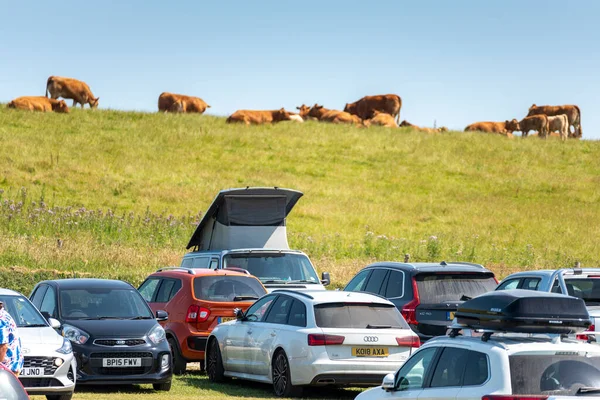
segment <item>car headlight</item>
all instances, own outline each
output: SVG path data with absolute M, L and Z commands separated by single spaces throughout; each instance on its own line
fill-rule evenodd
M 165 330 L 159 325 L 155 325 L 150 331 L 148 334 L 148 337 L 154 344 L 158 344 L 164 341 L 166 338 Z
M 62 332 L 64 337 L 74 343 L 81 344 L 85 344 L 89 338 L 89 334 L 82 330 L 71 325 L 65 324 Z
M 72 353 L 72 348 L 71 343 L 68 339 L 64 338 L 63 340 L 63 344 L 60 348 L 56 350 L 59 353 L 64 354 L 68 354 Z

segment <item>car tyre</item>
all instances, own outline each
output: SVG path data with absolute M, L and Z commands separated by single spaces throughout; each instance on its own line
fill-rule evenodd
M 48 395 L 46 396 L 47 400 L 71 400 L 73 394 L 71 393 L 67 394 L 53 395 Z
M 290 367 L 286 354 L 283 350 L 279 350 L 275 355 L 273 359 L 272 367 L 273 387 L 275 395 L 279 397 L 300 397 L 302 394 L 302 387 L 292 385 Z
M 211 382 L 222 382 L 224 379 L 224 371 L 221 353 L 220 350 L 219 345 L 216 339 L 212 339 L 210 343 L 206 357 L 206 373 L 208 377 Z
M 172 355 L 173 367 L 173 373 L 176 375 L 180 375 L 185 374 L 187 368 L 187 364 L 180 353 L 174 338 L 169 338 L 168 343 L 170 347 Z
M 153 389 L 156 391 L 170 391 L 172 383 L 170 380 L 169 382 L 163 383 L 157 383 L 153 384 Z

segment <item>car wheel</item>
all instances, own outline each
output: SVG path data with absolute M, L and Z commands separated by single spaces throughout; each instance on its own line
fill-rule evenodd
M 211 382 L 222 382 L 224 379 L 224 371 L 221 354 L 220 350 L 219 345 L 216 339 L 212 339 L 209 346 L 205 361 L 206 361 L 206 373 L 208 377 Z
M 170 347 L 172 355 L 173 367 L 173 373 L 177 375 L 181 375 L 186 372 L 187 366 L 186 362 L 180 354 L 174 338 L 169 338 L 168 343 Z
M 70 394 L 54 395 L 48 395 L 46 396 L 47 400 L 71 400 L 72 396 L 72 393 L 68 393 Z
M 273 359 L 272 368 L 273 387 L 275 395 L 279 397 L 299 397 L 302 393 L 302 387 L 292 385 L 290 367 L 287 357 L 284 351 L 280 350 L 275 355 Z
M 170 391 L 172 383 L 170 380 L 169 382 L 163 383 L 157 383 L 153 384 L 153 389 L 157 391 Z

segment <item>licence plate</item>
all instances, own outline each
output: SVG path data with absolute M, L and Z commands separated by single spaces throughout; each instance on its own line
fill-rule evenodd
M 455 317 L 455 312 L 447 312 L 447 320 L 452 321 Z
M 103 367 L 141 367 L 141 358 L 103 358 Z
M 231 321 L 237 319 L 234 317 L 219 317 L 219 323 L 221 323 Z
M 35 376 L 43 376 L 44 374 L 44 369 L 40 367 L 32 367 L 30 368 L 23 368 L 20 374 L 20 376 L 26 376 L 24 377 Z
M 359 357 L 385 357 L 389 356 L 388 348 L 384 347 L 352 347 L 352 356 Z

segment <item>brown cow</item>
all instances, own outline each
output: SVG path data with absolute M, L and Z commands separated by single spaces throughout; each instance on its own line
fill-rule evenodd
M 373 125 L 387 127 L 393 127 L 395 128 L 399 126 L 394 119 L 394 117 L 389 114 L 385 113 L 375 110 L 372 118 L 368 120 L 363 120 L 363 124 L 368 127 Z
M 580 138 L 582 137 L 581 119 L 581 113 L 580 108 L 576 105 L 548 106 L 549 105 L 539 106 L 533 105 L 529 109 L 528 116 L 543 114 L 549 116 L 553 116 L 563 114 L 567 115 L 569 126 L 568 133 L 569 137 Z M 573 125 L 574 131 L 572 134 L 569 127 Z
M 424 132 L 431 133 L 444 132 L 448 129 L 444 127 L 435 129 L 433 128 L 421 127 L 413 124 L 405 120 L 403 120 L 399 125 L 399 127 L 408 127 L 412 129 Z
M 519 129 L 522 133 L 522 137 L 527 137 L 530 130 L 538 131 L 540 137 L 548 137 L 549 127 L 548 117 L 544 114 L 539 114 L 526 117 L 519 122 Z
M 34 111 L 38 111 L 45 112 L 52 111 L 60 113 L 68 113 L 69 109 L 65 101 L 61 100 L 52 99 L 42 96 L 24 96 L 15 99 L 8 103 L 7 107 L 10 108 Z
M 328 122 L 340 124 L 353 124 L 362 125 L 362 120 L 358 116 L 342 111 L 337 110 L 333 110 L 325 108 L 321 105 L 316 104 L 309 110 L 308 116 L 315 118 L 323 122 Z
M 311 107 L 304 104 L 303 104 L 300 106 L 295 108 L 299 110 L 299 114 L 305 121 L 309 120 L 313 120 L 315 121 L 318 119 L 317 118 L 309 116 L 308 114 L 310 111 Z
M 290 113 L 283 108 L 276 110 L 238 110 L 231 115 L 226 121 L 228 123 L 245 123 L 246 125 L 255 124 L 261 124 L 274 123 L 289 120 L 291 120 Z
M 512 137 L 512 133 L 519 130 L 519 122 L 515 119 L 509 120 L 502 122 L 489 122 L 491 121 L 477 122 L 469 125 L 465 128 L 465 132 L 479 131 L 489 133 L 497 133 L 508 137 Z
M 85 104 L 89 104 L 91 108 L 97 108 L 99 99 L 99 97 L 94 97 L 89 87 L 85 82 L 70 78 L 54 76 L 50 76 L 47 81 L 46 92 L 46 98 L 49 92 L 52 99 L 57 99 L 60 97 L 67 99 L 73 99 L 73 108 L 79 103 L 83 109 Z
M 366 96 L 353 103 L 346 103 L 344 111 L 357 116 L 362 119 L 369 119 L 373 118 L 373 113 L 375 110 L 389 114 L 396 118 L 396 123 L 399 123 L 400 119 L 400 111 L 402 104 L 400 96 L 393 94 L 384 95 Z
M 158 110 L 165 112 L 201 113 L 205 113 L 206 109 L 212 107 L 205 102 L 205 101 L 198 97 L 170 93 L 168 92 L 164 92 L 159 95 L 158 102 Z

